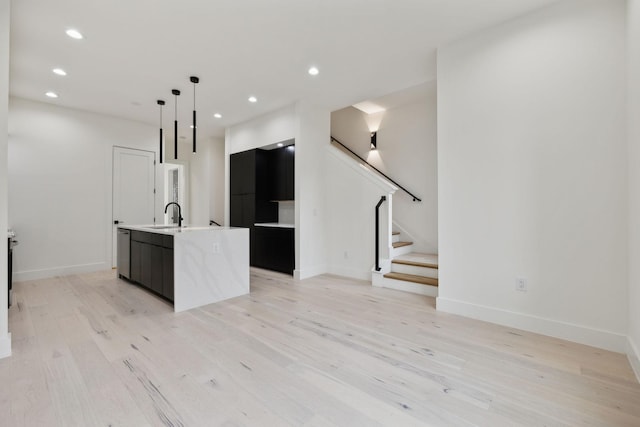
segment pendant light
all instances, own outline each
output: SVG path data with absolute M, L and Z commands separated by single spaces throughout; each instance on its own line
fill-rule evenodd
M 175 99 L 174 110 L 174 159 L 178 159 L 178 131 L 177 108 L 177 98 L 180 94 L 180 90 L 174 89 L 173 88 L 172 93 L 173 94 Z
M 165 100 L 157 100 L 157 104 L 159 105 L 160 109 L 160 120 L 159 141 L 159 161 L 161 165 L 163 162 L 163 133 L 162 120 L 163 116 L 162 111 L 165 104 Z
M 196 93 L 195 88 L 197 83 L 199 83 L 199 78 L 191 75 L 190 80 L 193 84 L 193 122 L 192 126 L 193 132 L 193 153 L 197 152 L 196 151 L 196 128 L 197 130 L 196 121 Z

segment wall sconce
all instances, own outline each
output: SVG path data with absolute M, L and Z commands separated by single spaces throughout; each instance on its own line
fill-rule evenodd
M 377 132 L 372 132 L 370 135 L 370 149 L 372 150 L 376 150 L 377 148 Z

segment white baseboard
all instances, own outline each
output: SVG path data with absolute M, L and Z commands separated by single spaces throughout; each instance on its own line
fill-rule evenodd
M 8 333 L 7 336 L 3 337 L 0 338 L 0 358 L 5 358 L 11 356 L 12 352 L 11 343 L 11 333 Z
M 631 337 L 628 337 L 627 344 L 627 356 L 631 366 L 639 382 L 640 382 L 640 354 L 639 347 L 635 345 Z
M 18 271 L 13 271 L 13 280 L 16 282 L 20 282 L 68 275 L 86 273 L 111 269 L 110 263 L 106 262 L 99 262 L 97 263 L 67 266 L 36 270 Z
M 446 298 L 438 297 L 436 301 L 437 310 L 515 328 L 600 348 L 621 353 L 627 353 L 628 339 L 626 335 L 545 318 L 484 306 Z
M 312 266 L 303 270 L 301 269 L 295 269 L 293 273 L 294 279 L 298 280 L 302 280 L 319 275 L 324 274 L 328 272 L 326 265 L 315 265 L 317 266 Z

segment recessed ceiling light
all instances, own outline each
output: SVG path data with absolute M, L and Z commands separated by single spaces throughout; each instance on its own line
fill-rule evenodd
M 48 97 L 53 98 L 58 98 L 58 94 L 54 93 L 56 92 L 49 91 L 44 94 Z
M 309 68 L 308 73 L 313 76 L 315 76 L 319 74 L 319 72 L 318 68 L 314 66 L 314 67 Z
M 248 101 L 252 103 L 256 103 L 257 102 L 257 98 L 254 96 L 250 96 L 248 99 Z
M 283 147 L 283 143 L 277 143 L 277 147 Z
M 74 29 L 68 29 L 67 31 L 66 29 L 66 34 L 70 37 L 76 39 L 83 39 L 83 36 L 78 30 Z
M 217 120 L 218 119 L 222 118 L 222 115 L 219 113 L 215 113 L 214 116 Z
M 51 71 L 55 74 L 61 76 L 65 76 L 67 75 L 66 71 L 60 68 L 55 68 Z

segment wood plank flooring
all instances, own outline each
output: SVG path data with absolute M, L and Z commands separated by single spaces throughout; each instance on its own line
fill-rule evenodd
M 112 271 L 16 284 L 9 322 L 13 340 L 13 356 L 0 361 L 0 425 L 5 426 L 456 426 L 640 426 L 640 388 L 624 355 L 434 311 L 435 299 L 372 286 L 365 282 L 326 275 L 298 282 L 287 276 L 255 269 L 251 273 L 251 295 L 176 314 L 166 302 L 116 277 Z

